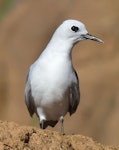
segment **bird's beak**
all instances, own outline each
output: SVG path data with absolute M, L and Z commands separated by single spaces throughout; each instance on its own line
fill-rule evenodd
M 84 35 L 83 36 L 82 34 L 83 38 L 93 40 L 99 42 L 104 43 L 102 40 L 88 33 Z

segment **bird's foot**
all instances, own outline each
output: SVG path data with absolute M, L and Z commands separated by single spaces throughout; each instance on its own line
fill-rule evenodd
M 41 129 L 45 129 L 44 126 L 44 121 L 46 120 L 42 120 L 41 122 L 40 120 L 40 127 Z
M 61 134 L 64 135 L 65 135 L 64 130 L 64 117 L 62 116 L 60 117 L 61 127 Z

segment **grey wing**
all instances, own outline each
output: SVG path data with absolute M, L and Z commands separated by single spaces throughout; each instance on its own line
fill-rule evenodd
M 80 97 L 79 82 L 78 77 L 76 72 L 74 69 L 75 75 L 75 77 L 76 81 L 72 83 L 69 89 L 69 112 L 71 116 L 74 112 L 75 114 L 75 112 L 80 101 Z
M 33 97 L 32 96 L 31 87 L 29 81 L 29 74 L 28 72 L 27 78 L 25 92 L 25 102 L 27 106 L 28 110 L 30 114 L 31 117 L 36 111 L 36 110 Z

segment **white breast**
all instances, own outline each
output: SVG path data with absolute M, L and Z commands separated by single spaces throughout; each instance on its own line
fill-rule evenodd
M 30 78 L 31 82 L 31 88 L 33 99 L 34 97 L 35 104 L 41 116 L 44 115 L 45 119 L 47 118 L 52 120 L 57 119 L 62 115 L 60 114 L 64 115 L 67 113 L 68 109 L 69 102 L 68 101 L 68 95 L 67 86 L 68 88 L 72 81 L 72 65 L 70 59 L 64 59 L 63 56 L 62 57 L 58 57 L 52 58 L 53 59 L 47 57 L 47 60 L 43 58 L 40 59 L 33 64 L 33 70 L 31 66 Z M 55 112 L 55 116 L 54 114 Z

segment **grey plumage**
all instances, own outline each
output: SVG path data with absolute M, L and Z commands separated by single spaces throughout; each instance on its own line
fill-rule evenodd
M 72 50 L 74 45 L 78 42 L 83 40 L 90 39 L 99 42 L 103 42 L 103 41 L 94 36 L 90 35 L 87 31 L 84 24 L 79 21 L 75 20 L 66 20 L 57 28 L 50 41 L 43 52 L 42 53 L 39 57 L 31 66 L 29 72 L 27 76 L 27 81 L 25 91 L 25 101 L 29 112 L 32 117 L 35 112 L 38 117 L 39 117 L 40 122 L 40 126 L 43 130 L 44 129 L 48 126 L 54 127 L 57 123 L 59 120 L 61 123 L 61 130 L 63 135 L 64 133 L 64 127 L 63 125 L 64 117 L 68 111 L 69 112 L 71 116 L 74 112 L 75 113 L 79 103 L 80 97 L 79 86 L 79 82 L 77 74 L 72 64 Z
M 74 69 L 75 76 L 77 80 L 76 84 L 75 82 L 72 82 L 71 86 L 69 88 L 69 112 L 71 116 L 74 112 L 75 113 L 76 110 L 78 106 L 80 99 L 80 95 L 79 84 L 79 80 L 76 72 Z
M 32 96 L 31 87 L 29 83 L 28 78 L 29 72 L 27 76 L 27 80 L 26 83 L 27 81 L 25 92 L 25 102 L 26 104 L 31 117 L 32 117 L 34 113 L 38 113 L 36 111 L 36 109 L 33 97 Z
M 80 100 L 80 95 L 79 84 L 79 80 L 76 72 L 74 69 L 74 77 L 76 80 L 76 82 L 72 82 L 72 83 L 69 88 L 65 91 L 67 91 L 67 95 L 69 96 L 69 104 L 68 111 L 70 114 L 71 116 L 74 112 L 75 113 L 76 110 Z M 37 113 L 36 108 L 33 97 L 32 98 L 32 93 L 30 84 L 28 78 L 29 80 L 28 76 L 29 78 L 29 73 L 28 73 L 26 81 L 27 82 L 25 92 L 25 101 L 29 112 L 31 117 L 32 117 L 34 113 L 36 113 L 38 117 L 39 117 Z M 49 120 L 48 121 L 44 121 L 43 125 L 43 127 L 41 123 L 40 126 L 40 127 L 44 129 L 48 127 L 46 126 L 49 126 L 54 127 L 57 123 L 59 121 L 55 121 Z

